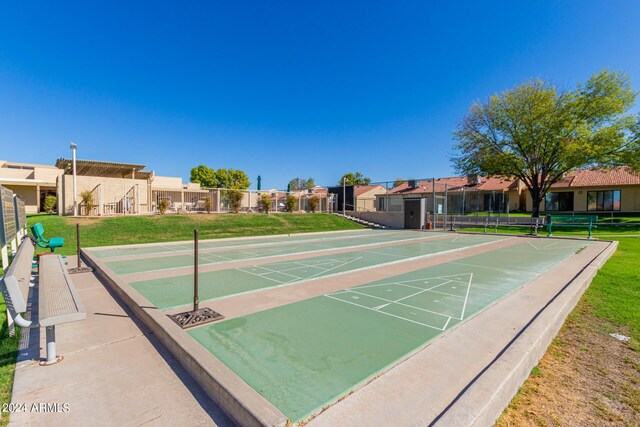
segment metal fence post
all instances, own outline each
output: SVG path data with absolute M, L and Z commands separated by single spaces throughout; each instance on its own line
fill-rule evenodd
M 436 193 L 435 178 L 432 178 L 432 190 L 433 212 L 432 225 L 432 229 L 435 230 L 436 228 Z

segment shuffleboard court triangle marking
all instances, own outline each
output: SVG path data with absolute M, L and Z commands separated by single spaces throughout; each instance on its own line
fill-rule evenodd
M 339 258 L 322 260 L 296 261 L 299 266 L 312 267 L 331 267 L 331 268 L 336 266 L 336 264 L 340 266 L 353 262 L 353 261 L 361 259 L 363 257 L 349 257 L 347 258 Z
M 436 281 L 442 281 L 442 284 L 449 282 L 459 283 L 465 286 L 469 285 L 472 279 L 473 273 L 459 273 L 461 274 L 438 276 L 424 277 L 416 279 L 401 281 L 380 283 L 368 285 L 357 286 L 349 289 L 364 289 L 372 287 L 390 286 L 399 285 L 408 285 L 412 284 L 427 285 L 430 287 L 439 283 Z

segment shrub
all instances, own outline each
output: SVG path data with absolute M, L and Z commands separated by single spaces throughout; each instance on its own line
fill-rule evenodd
M 271 208 L 272 201 L 270 196 L 269 195 L 269 194 L 264 193 L 260 195 L 260 201 L 262 206 L 262 210 L 268 215 Z
M 309 200 L 309 206 L 312 213 L 315 213 L 317 210 L 319 206 L 320 200 L 318 196 L 312 196 Z
M 161 199 L 160 201 L 159 199 L 157 206 L 157 210 L 161 215 L 165 214 L 165 213 L 169 207 L 169 200 L 167 199 Z
M 293 195 L 292 196 L 291 194 L 287 196 L 285 203 L 285 210 L 291 213 L 295 210 L 298 203 L 298 199 Z
M 204 206 L 207 213 L 211 213 L 211 212 L 213 209 L 213 201 L 211 197 L 207 196 L 204 200 Z
M 243 191 L 235 189 L 231 190 L 228 190 L 227 196 L 229 200 L 231 209 L 233 213 L 239 213 L 241 208 L 244 195 Z
M 85 209 L 86 215 L 90 215 L 92 210 L 95 208 L 95 202 L 93 192 L 90 190 L 84 190 L 80 195 L 81 200 L 81 204 L 84 205 Z
M 45 212 L 50 214 L 54 212 L 56 210 L 57 204 L 57 197 L 53 195 L 47 195 L 44 201 L 43 208 Z

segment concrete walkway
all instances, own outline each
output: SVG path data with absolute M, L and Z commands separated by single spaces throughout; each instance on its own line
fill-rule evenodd
M 56 330 L 58 351 L 65 358 L 61 363 L 46 367 L 39 366 L 38 359 L 45 356 L 44 330 L 35 329 L 24 336 L 15 375 L 12 403 L 19 405 L 20 411 L 10 415 L 10 425 L 20 426 L 155 425 L 234 425 L 227 417 L 144 327 L 131 317 L 129 313 L 90 272 L 72 276 L 87 313 L 87 320 L 58 326 Z M 75 257 L 68 257 L 68 265 L 75 265 Z M 37 307 L 36 301 L 31 301 L 32 307 Z

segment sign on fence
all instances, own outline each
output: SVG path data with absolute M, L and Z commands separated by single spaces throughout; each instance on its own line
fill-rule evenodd
M 0 223 L 1 227 L 0 234 L 0 247 L 4 247 L 16 238 L 17 229 L 16 228 L 16 221 L 14 203 L 14 197 L 13 192 L 5 187 L 0 186 Z
M 21 232 L 25 230 L 26 226 L 26 216 L 25 203 L 23 199 L 18 196 L 14 194 L 14 207 L 16 226 L 18 231 Z

